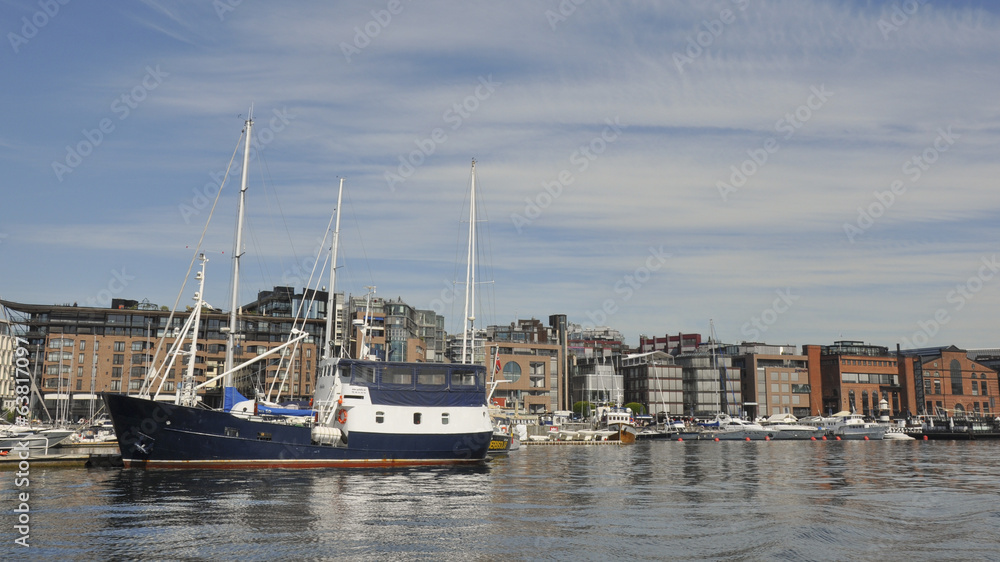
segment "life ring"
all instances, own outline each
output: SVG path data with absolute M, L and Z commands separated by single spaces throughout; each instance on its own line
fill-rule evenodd
M 340 409 L 338 412 L 337 417 L 337 421 L 341 424 L 345 424 L 347 420 L 347 413 L 345 409 Z

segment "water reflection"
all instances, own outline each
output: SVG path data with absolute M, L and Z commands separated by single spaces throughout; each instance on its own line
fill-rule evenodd
M 385 559 L 687 558 L 870 559 L 993 557 L 1000 515 L 994 503 L 1000 491 L 999 443 L 903 442 L 881 443 L 851 442 L 660 442 L 621 446 L 529 447 L 484 467 L 356 470 L 182 471 L 40 469 L 32 472 L 32 559 L 294 558 Z M 17 491 L 11 478 L 4 478 L 0 500 L 10 506 Z

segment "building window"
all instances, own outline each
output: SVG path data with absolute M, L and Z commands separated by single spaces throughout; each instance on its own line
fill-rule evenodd
M 961 363 L 956 359 L 952 359 L 949 366 L 951 385 L 951 393 L 954 395 L 960 395 L 964 394 L 964 388 L 962 376 Z
M 933 381 L 934 387 L 934 394 L 942 394 L 941 380 L 935 380 Z
M 114 351 L 119 352 L 123 352 L 125 349 L 125 342 L 123 341 L 115 341 L 114 344 Z
M 514 361 L 508 361 L 503 367 L 502 371 L 504 379 L 513 383 L 519 381 L 521 374 L 521 368 L 519 364 Z
M 979 396 L 979 391 L 978 393 L 979 388 L 978 381 L 973 379 L 972 384 L 972 390 L 971 394 L 974 396 Z
M 861 402 L 863 413 L 863 415 L 868 416 L 869 414 L 869 410 L 868 401 L 869 395 L 867 390 L 862 392 Z
M 851 413 L 856 411 L 855 392 L 854 390 L 850 390 L 848 400 L 848 409 Z

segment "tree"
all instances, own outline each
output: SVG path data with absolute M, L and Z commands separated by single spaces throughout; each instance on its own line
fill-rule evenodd
M 625 407 L 631 410 L 633 414 L 641 415 L 646 413 L 645 407 L 641 404 L 633 402 L 625 404 Z
M 578 415 L 583 416 L 589 415 L 594 409 L 594 405 L 589 402 L 585 401 L 579 401 L 573 404 L 573 412 Z

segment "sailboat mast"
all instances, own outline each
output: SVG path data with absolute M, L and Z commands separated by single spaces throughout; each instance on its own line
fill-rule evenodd
M 341 203 L 344 179 L 340 178 L 336 211 L 335 227 L 332 239 L 330 262 L 330 278 L 327 307 L 326 315 L 325 338 L 323 353 L 323 358 L 332 358 L 333 347 L 335 343 L 335 332 L 336 300 L 335 294 L 336 268 L 336 262 L 338 251 Z
M 237 318 L 240 260 L 242 253 L 242 235 L 244 216 L 244 206 L 248 181 L 249 153 L 252 135 L 252 106 L 249 115 L 245 123 L 245 141 L 243 165 L 242 169 L 235 244 L 233 259 L 232 293 L 224 369 L 227 373 L 232 369 L 234 361 L 234 352 L 238 328 L 237 323 Z M 224 376 L 224 386 L 228 387 L 232 386 L 232 373 Z
M 469 224 L 469 240 L 467 258 L 467 268 L 465 302 L 463 328 L 462 364 L 474 362 L 474 343 L 475 339 L 474 328 L 475 313 L 474 309 L 475 277 L 475 243 L 476 201 L 475 178 L 475 160 L 472 160 L 472 167 Z M 472 357 L 470 361 L 467 348 L 472 347 L 471 353 Z M 473 342 L 468 343 L 469 336 Z

